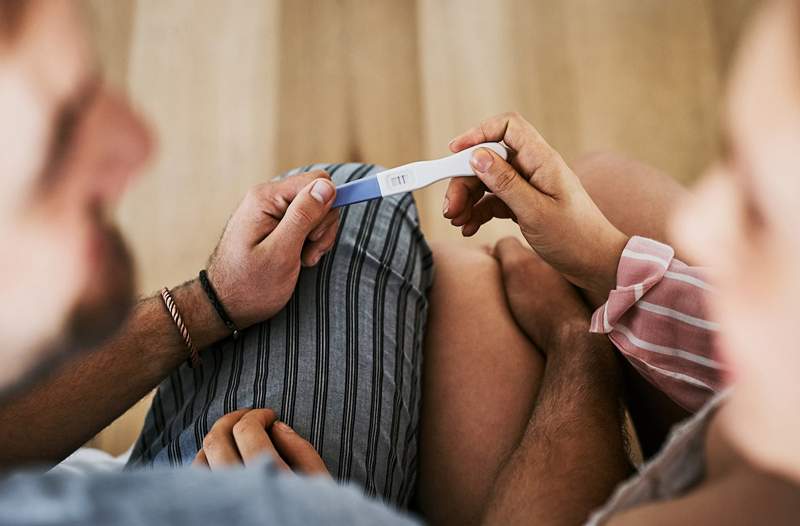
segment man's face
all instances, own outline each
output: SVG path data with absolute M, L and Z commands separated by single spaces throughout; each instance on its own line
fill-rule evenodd
M 720 412 L 728 434 L 746 455 L 762 466 L 800 479 L 800 340 L 798 336 L 800 327 L 800 9 L 797 2 L 781 1 L 768 5 L 743 43 L 731 84 L 726 115 L 730 148 L 726 158 L 705 177 L 692 201 L 674 223 L 675 238 L 696 260 L 712 266 L 718 289 L 709 306 L 721 324 L 720 350 L 731 369 L 736 386 L 731 402 Z
M 0 389 L 7 388 L 39 367 L 49 358 L 69 350 L 94 346 L 118 328 L 131 303 L 133 292 L 132 264 L 119 235 L 109 219 L 110 208 L 118 201 L 127 185 L 152 152 L 148 131 L 124 100 L 110 93 L 98 79 L 78 12 L 68 0 L 28 2 L 21 30 L 11 43 L 0 45 L 0 180 L 3 186 L 0 198 L 0 332 L 3 342 L 0 349 L 4 365 L 0 370 Z

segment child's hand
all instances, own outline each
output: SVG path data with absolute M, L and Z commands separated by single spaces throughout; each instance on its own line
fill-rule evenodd
M 483 142 L 502 141 L 513 150 L 508 163 L 488 149 L 479 149 L 473 154 L 472 165 L 477 177 L 452 178 L 445 197 L 444 216 L 455 226 L 461 226 L 463 235 L 473 236 L 483 224 L 494 218 L 510 218 L 516 221 L 529 244 L 541 257 L 577 286 L 593 293 L 605 296 L 615 285 L 618 260 L 628 238 L 609 222 L 591 199 L 576 176 L 557 152 L 548 145 L 534 127 L 515 112 L 492 117 L 454 139 L 450 145 L 452 151 L 457 152 Z

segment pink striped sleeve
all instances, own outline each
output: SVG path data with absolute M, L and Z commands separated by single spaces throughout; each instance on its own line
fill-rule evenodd
M 610 293 L 607 301 L 592 315 L 591 332 L 605 333 L 635 368 L 653 384 L 686 409 L 696 411 L 716 392 L 723 387 L 723 366 L 715 359 L 712 342 L 719 327 L 716 323 L 708 319 L 705 307 L 705 297 L 714 291 L 704 278 L 704 270 L 698 267 L 690 267 L 676 259 L 672 248 L 656 241 L 640 237 L 632 237 L 623 251 L 617 273 L 617 288 Z

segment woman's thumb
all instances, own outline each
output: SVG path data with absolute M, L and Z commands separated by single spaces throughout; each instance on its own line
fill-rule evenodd
M 479 148 L 474 151 L 470 162 L 475 173 L 488 189 L 503 201 L 514 213 L 519 220 L 527 216 L 537 208 L 543 196 L 507 162 L 491 150 L 484 148 Z

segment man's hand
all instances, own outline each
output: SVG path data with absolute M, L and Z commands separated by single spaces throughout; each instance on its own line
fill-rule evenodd
M 194 459 L 193 465 L 208 467 L 213 470 L 238 465 L 247 465 L 266 455 L 270 455 L 280 468 L 310 475 L 330 475 L 323 461 L 312 445 L 295 432 L 286 424 L 277 420 L 276 414 L 270 409 L 243 409 L 226 414 L 215 423 L 204 439 L 203 446 Z
M 139 302 L 115 337 L 100 349 L 77 358 L 41 380 L 35 388 L 0 408 L 0 422 L 16 422 L 23 418 L 28 427 L 8 426 L 1 441 L 0 464 L 5 468 L 25 464 L 57 463 L 100 431 L 154 388 L 188 357 L 186 347 L 160 297 L 156 296 Z M 228 313 L 241 328 L 269 318 L 285 305 L 295 288 L 301 264 L 312 265 L 335 243 L 338 226 L 338 211 L 330 209 L 336 191 L 327 173 L 316 171 L 253 187 L 231 218 L 209 264 L 209 277 Z M 208 299 L 196 278 L 171 290 L 196 347 L 201 350 L 230 334 Z M 30 440 L 29 428 L 36 430 L 37 440 Z
M 615 286 L 617 263 L 628 238 L 609 222 L 591 199 L 576 176 L 557 152 L 550 147 L 533 126 L 516 113 L 494 116 L 454 139 L 450 145 L 452 151 L 457 152 L 483 142 L 502 141 L 513 150 L 509 163 L 487 149 L 479 149 L 473 154 L 472 167 L 478 178 L 466 177 L 452 179 L 447 190 L 443 211 L 454 226 L 461 226 L 463 235 L 474 235 L 484 223 L 495 217 L 515 219 L 528 243 L 540 256 L 574 284 L 590 292 L 604 296 Z
M 524 246 L 515 238 L 504 238 L 496 244 L 493 254 L 501 266 L 504 286 L 510 309 L 518 325 L 543 353 L 557 352 L 564 348 L 563 339 L 573 334 L 583 333 L 588 336 L 589 320 L 589 313 L 577 290 L 556 271 L 529 248 Z
M 323 171 L 314 171 L 286 178 L 281 181 L 257 185 L 250 190 L 229 221 L 221 239 L 212 256 L 208 268 L 209 278 L 224 306 L 235 323 L 242 328 L 270 318 L 287 303 L 295 288 L 301 265 L 312 266 L 333 246 L 338 228 L 338 211 L 329 209 L 335 197 L 335 189 L 328 174 Z

